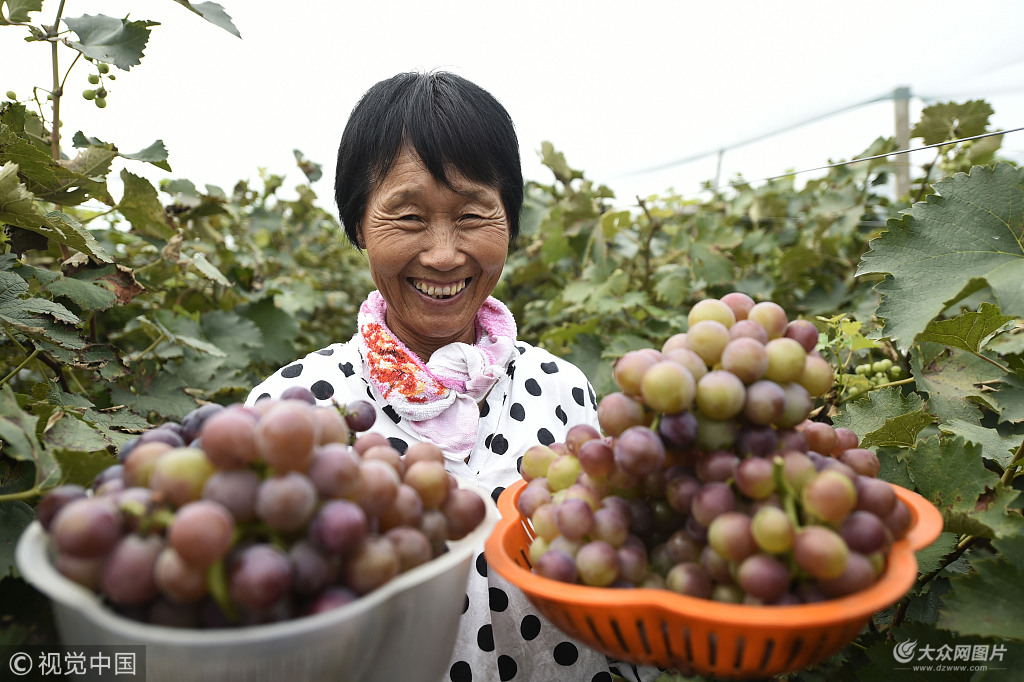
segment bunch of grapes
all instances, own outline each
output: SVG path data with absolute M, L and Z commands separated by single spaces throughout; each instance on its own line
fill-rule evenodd
M 805 320 L 790 320 L 782 307 L 734 292 L 719 299 L 702 300 L 690 311 L 688 332 L 671 337 L 662 348 L 628 352 L 614 365 L 614 376 L 620 391 L 603 397 L 597 409 L 602 433 L 585 423 L 571 426 L 564 442 L 534 446 L 524 454 L 520 472 L 528 482 L 518 497 L 518 509 L 536 531 L 528 552 L 535 572 L 548 578 L 600 587 L 653 587 L 725 602 L 766 605 L 809 603 L 852 593 L 870 586 L 884 570 L 890 544 L 907 532 L 912 515 L 890 485 L 877 478 L 880 467 L 876 453 L 861 447 L 855 432 L 810 419 L 813 398 L 829 392 L 833 377 L 831 366 L 816 353 L 817 329 Z
M 261 624 L 314 614 L 351 602 L 446 551 L 446 542 L 463 538 L 479 525 L 487 512 L 482 497 L 461 487 L 445 469 L 443 452 L 433 444 L 418 442 L 401 454 L 382 435 L 368 432 L 376 416 L 372 405 L 361 400 L 344 407 L 318 407 L 307 389 L 289 389 L 279 400 L 263 399 L 252 407 L 204 405 L 186 415 L 180 423 L 166 423 L 127 443 L 120 451 L 121 462 L 99 474 L 89 489 L 68 484 L 51 490 L 37 505 L 38 518 L 51 539 L 55 568 L 66 577 L 98 593 L 116 612 L 148 623 L 195 628 Z
M 853 397 L 871 390 L 876 387 L 900 380 L 903 376 L 903 370 L 899 365 L 895 365 L 889 358 L 863 363 L 856 365 L 852 374 L 844 373 L 839 378 L 839 383 L 844 386 L 849 397 Z

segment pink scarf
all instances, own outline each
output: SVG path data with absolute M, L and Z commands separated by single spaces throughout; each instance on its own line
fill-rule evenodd
M 477 343 L 473 345 L 457 342 L 438 349 L 425 363 L 392 334 L 385 323 L 386 303 L 379 291 L 373 291 L 361 306 L 358 317 L 359 336 L 364 358 L 364 376 L 398 415 L 409 421 L 414 431 L 425 439 L 438 445 L 450 459 L 464 460 L 475 446 L 480 415 L 478 404 L 499 380 L 515 350 L 516 326 L 511 312 L 497 299 L 488 296 L 476 316 Z

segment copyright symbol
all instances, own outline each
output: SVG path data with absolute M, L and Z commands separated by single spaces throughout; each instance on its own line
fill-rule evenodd
M 31 655 L 24 652 L 17 652 L 9 659 L 9 668 L 14 675 L 23 676 L 29 673 L 32 669 L 33 665 Z

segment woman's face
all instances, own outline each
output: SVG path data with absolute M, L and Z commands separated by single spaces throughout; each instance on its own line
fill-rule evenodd
M 413 151 L 405 147 L 382 182 L 369 195 L 366 211 L 358 232 L 361 247 L 365 249 L 372 277 L 387 304 L 386 322 L 393 333 L 425 361 L 435 349 L 452 342 L 476 343 L 475 316 L 499 279 L 507 254 L 509 224 L 498 189 L 472 182 L 455 173 L 449 174 L 455 192 L 436 181 Z

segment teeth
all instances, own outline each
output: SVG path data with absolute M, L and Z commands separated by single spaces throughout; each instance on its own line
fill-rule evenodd
M 466 281 L 464 280 L 454 285 L 448 285 L 441 287 L 436 287 L 432 285 L 428 285 L 415 280 L 413 280 L 413 285 L 420 291 L 432 297 L 439 298 L 454 296 L 466 287 Z

